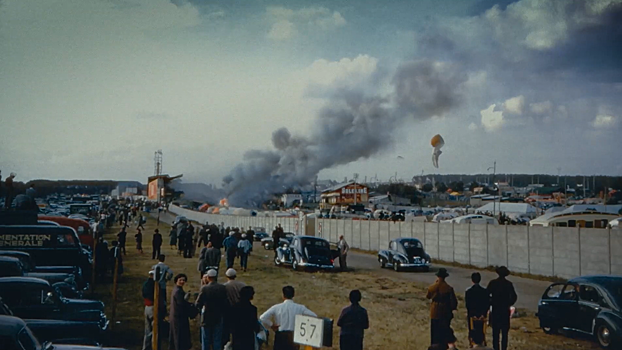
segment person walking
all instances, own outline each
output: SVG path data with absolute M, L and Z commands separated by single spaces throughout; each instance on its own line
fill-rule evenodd
M 360 290 L 352 290 L 349 295 L 350 305 L 342 309 L 341 313 L 338 320 L 337 325 L 341 328 L 340 333 L 340 350 L 362 350 L 363 346 L 364 330 L 369 329 L 369 321 L 366 309 L 360 306 L 360 302 L 362 297 Z
M 205 242 L 205 246 L 200 251 L 198 260 L 197 269 L 200 275 L 200 279 L 202 278 L 206 271 L 206 256 L 208 248 L 208 242 Z
M 255 350 L 256 333 L 260 331 L 257 315 L 257 308 L 251 304 L 255 293 L 253 287 L 249 286 L 245 286 L 240 291 L 240 301 L 232 307 L 231 318 L 235 320 L 231 325 L 230 329 L 231 333 L 231 339 L 233 350 Z
M 171 280 L 173 276 L 173 272 L 168 265 L 167 266 L 164 262 L 166 258 L 165 254 L 160 254 L 158 258 L 158 263 L 152 266 L 152 270 L 156 271 L 156 276 L 160 275 L 158 281 L 160 288 L 160 293 L 164 295 L 164 300 L 166 300 L 166 286 L 167 282 Z
M 339 238 L 338 246 L 339 254 L 339 258 L 340 268 L 343 272 L 347 270 L 347 261 L 346 263 L 347 255 L 349 250 L 349 246 L 345 239 L 343 235 L 342 234 Z
M 437 344 L 441 346 L 449 347 L 449 349 L 455 348 L 455 343 L 456 339 L 453 331 L 451 327 L 451 321 L 453 317 L 453 310 L 457 310 L 457 299 L 454 290 L 445 280 L 449 275 L 445 268 L 440 268 L 436 274 L 437 278 L 436 282 L 429 287 L 427 293 L 426 298 L 431 300 L 430 314 L 431 324 L 431 345 Z
M 217 274 L 217 270 L 209 269 L 207 275 L 208 284 L 202 286 L 199 294 L 194 305 L 201 311 L 202 316 L 201 321 L 201 328 L 202 350 L 222 350 L 224 343 L 222 337 L 225 324 L 225 316 L 229 311 L 230 306 L 227 297 L 227 292 L 225 286 L 216 282 Z
M 475 271 L 471 276 L 472 286 L 467 289 L 465 293 L 465 300 L 467 312 L 467 323 L 470 346 L 481 343 L 486 344 L 485 338 L 486 328 L 486 320 L 490 305 L 490 297 L 488 291 L 480 285 L 481 279 L 481 274 Z M 476 342 L 472 337 L 472 333 L 478 332 L 482 335 L 482 339 L 480 342 Z
M 208 269 L 214 269 L 218 272 L 219 271 L 219 267 L 221 260 L 221 251 L 215 247 L 214 247 L 212 242 L 210 240 L 207 245 L 207 249 L 205 253 L 205 268 Z
M 154 259 L 158 258 L 161 254 L 162 236 L 159 232 L 159 229 L 155 229 L 154 234 L 152 240 L 152 259 Z
M 259 319 L 265 326 L 270 328 L 275 331 L 274 345 L 273 350 L 298 350 L 299 346 L 293 342 L 294 337 L 295 319 L 296 315 L 304 315 L 313 317 L 317 317 L 316 314 L 303 305 L 295 303 L 293 300 L 295 293 L 294 287 L 290 286 L 285 286 L 282 290 L 284 303 L 274 305 L 261 315 Z
M 142 233 L 140 229 L 137 229 L 137 233 L 135 234 L 136 246 L 137 251 L 141 253 L 139 254 L 143 254 L 143 250 L 142 245 L 143 237 Z
M 248 230 L 246 232 L 247 238 L 252 242 L 250 243 L 254 242 L 254 239 L 255 233 L 251 226 L 249 226 Z
M 194 227 L 190 222 L 186 228 L 186 231 L 184 235 L 184 242 L 183 257 L 186 258 L 192 258 L 192 252 L 195 242 L 193 242 L 194 232 Z
M 240 262 L 242 270 L 245 272 L 247 271 L 248 257 L 249 256 L 252 249 L 252 243 L 248 238 L 247 234 L 242 234 L 241 237 L 242 238 L 238 243 L 238 250 L 240 257 Z
M 126 246 L 127 232 L 125 227 L 123 227 L 119 233 L 117 235 L 117 240 L 119 249 L 123 251 L 123 255 L 126 255 Z
M 177 229 L 174 227 L 172 227 L 170 232 L 169 235 L 169 242 L 171 249 L 176 249 L 177 247 Z
M 233 267 L 235 258 L 237 254 L 237 246 L 238 242 L 234 236 L 234 232 L 232 231 L 231 230 L 228 237 L 223 241 L 223 245 L 225 249 L 226 255 L 226 265 L 228 269 Z
M 138 218 L 137 229 L 143 229 L 144 231 L 143 223 L 147 222 L 146 221 L 146 219 L 141 215 L 143 214 L 139 214 Z
M 189 319 L 196 317 L 197 313 L 196 308 L 186 300 L 187 296 L 183 288 L 187 280 L 187 276 L 184 274 L 178 274 L 174 279 L 175 286 L 172 290 L 169 317 L 170 328 L 169 339 L 169 350 L 190 350 L 192 347 Z
M 499 278 L 490 281 L 487 287 L 487 291 L 490 296 L 490 301 L 492 308 L 490 316 L 490 322 L 493 333 L 493 348 L 496 350 L 507 350 L 508 346 L 508 335 L 510 327 L 511 306 L 515 304 L 517 300 L 517 295 L 512 283 L 505 278 L 510 275 L 510 271 L 504 266 L 496 268 L 496 272 Z
M 274 255 L 275 259 L 277 256 L 277 250 L 281 236 L 277 226 L 273 231 L 272 234 L 273 245 Z

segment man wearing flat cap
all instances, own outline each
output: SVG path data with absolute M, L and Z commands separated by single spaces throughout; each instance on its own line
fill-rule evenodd
M 217 270 L 211 269 L 206 272 L 208 284 L 202 286 L 195 304 L 198 309 L 202 311 L 201 324 L 201 328 L 202 350 L 209 350 L 210 346 L 214 349 L 222 349 L 224 345 L 223 340 L 223 332 L 225 324 L 225 316 L 229 311 L 229 303 L 225 286 L 216 282 L 217 274 Z
M 453 317 L 453 311 L 457 309 L 457 299 L 453 288 L 444 281 L 449 275 L 445 268 L 440 268 L 436 274 L 437 278 L 436 282 L 429 287 L 426 297 L 432 301 L 430 309 L 431 329 L 431 345 L 438 344 L 445 348 L 454 349 L 456 340 L 451 325 L 451 321 Z
M 490 322 L 493 333 L 493 348 L 496 350 L 507 350 L 508 346 L 508 334 L 510 327 L 511 306 L 515 304 L 517 300 L 517 295 L 512 283 L 505 278 L 511 273 L 504 265 L 495 269 L 499 277 L 491 281 L 487 286 L 487 290 L 490 295 L 492 309 L 490 318 Z M 502 339 L 500 345 L 500 334 Z

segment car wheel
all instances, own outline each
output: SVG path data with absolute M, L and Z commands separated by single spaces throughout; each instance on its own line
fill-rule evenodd
M 281 264 L 279 259 L 276 255 L 274 259 L 274 264 L 277 266 Z
M 296 271 L 298 270 L 298 264 L 297 260 L 294 259 L 294 260 L 292 264 L 292 269 Z
M 399 272 L 401 271 L 401 267 L 399 262 L 394 262 L 393 266 L 394 270 L 394 271 Z
M 548 327 L 545 326 L 541 327 L 544 332 L 545 333 L 551 335 L 556 334 L 558 333 L 558 329 L 554 327 Z
M 386 267 L 386 263 L 384 259 L 379 259 L 379 261 L 381 268 L 385 268 Z
M 614 335 L 610 326 L 605 322 L 599 322 L 596 327 L 596 335 L 599 343 L 602 347 L 607 349 L 612 348 L 613 340 Z

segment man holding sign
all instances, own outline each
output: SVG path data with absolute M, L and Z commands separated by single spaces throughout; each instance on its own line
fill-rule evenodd
M 260 316 L 260 321 L 267 327 L 272 328 L 275 332 L 275 337 L 273 350 L 298 350 L 299 346 L 294 343 L 294 334 L 296 315 L 302 315 L 316 317 L 318 316 L 303 305 L 294 303 L 293 299 L 295 292 L 294 287 L 286 285 L 283 289 L 283 303 L 278 304 L 273 306 Z

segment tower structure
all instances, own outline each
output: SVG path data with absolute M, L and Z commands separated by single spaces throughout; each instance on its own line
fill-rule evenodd
M 157 176 L 162 174 L 162 162 L 163 154 L 161 149 L 159 150 L 157 150 L 154 155 L 154 175 Z

